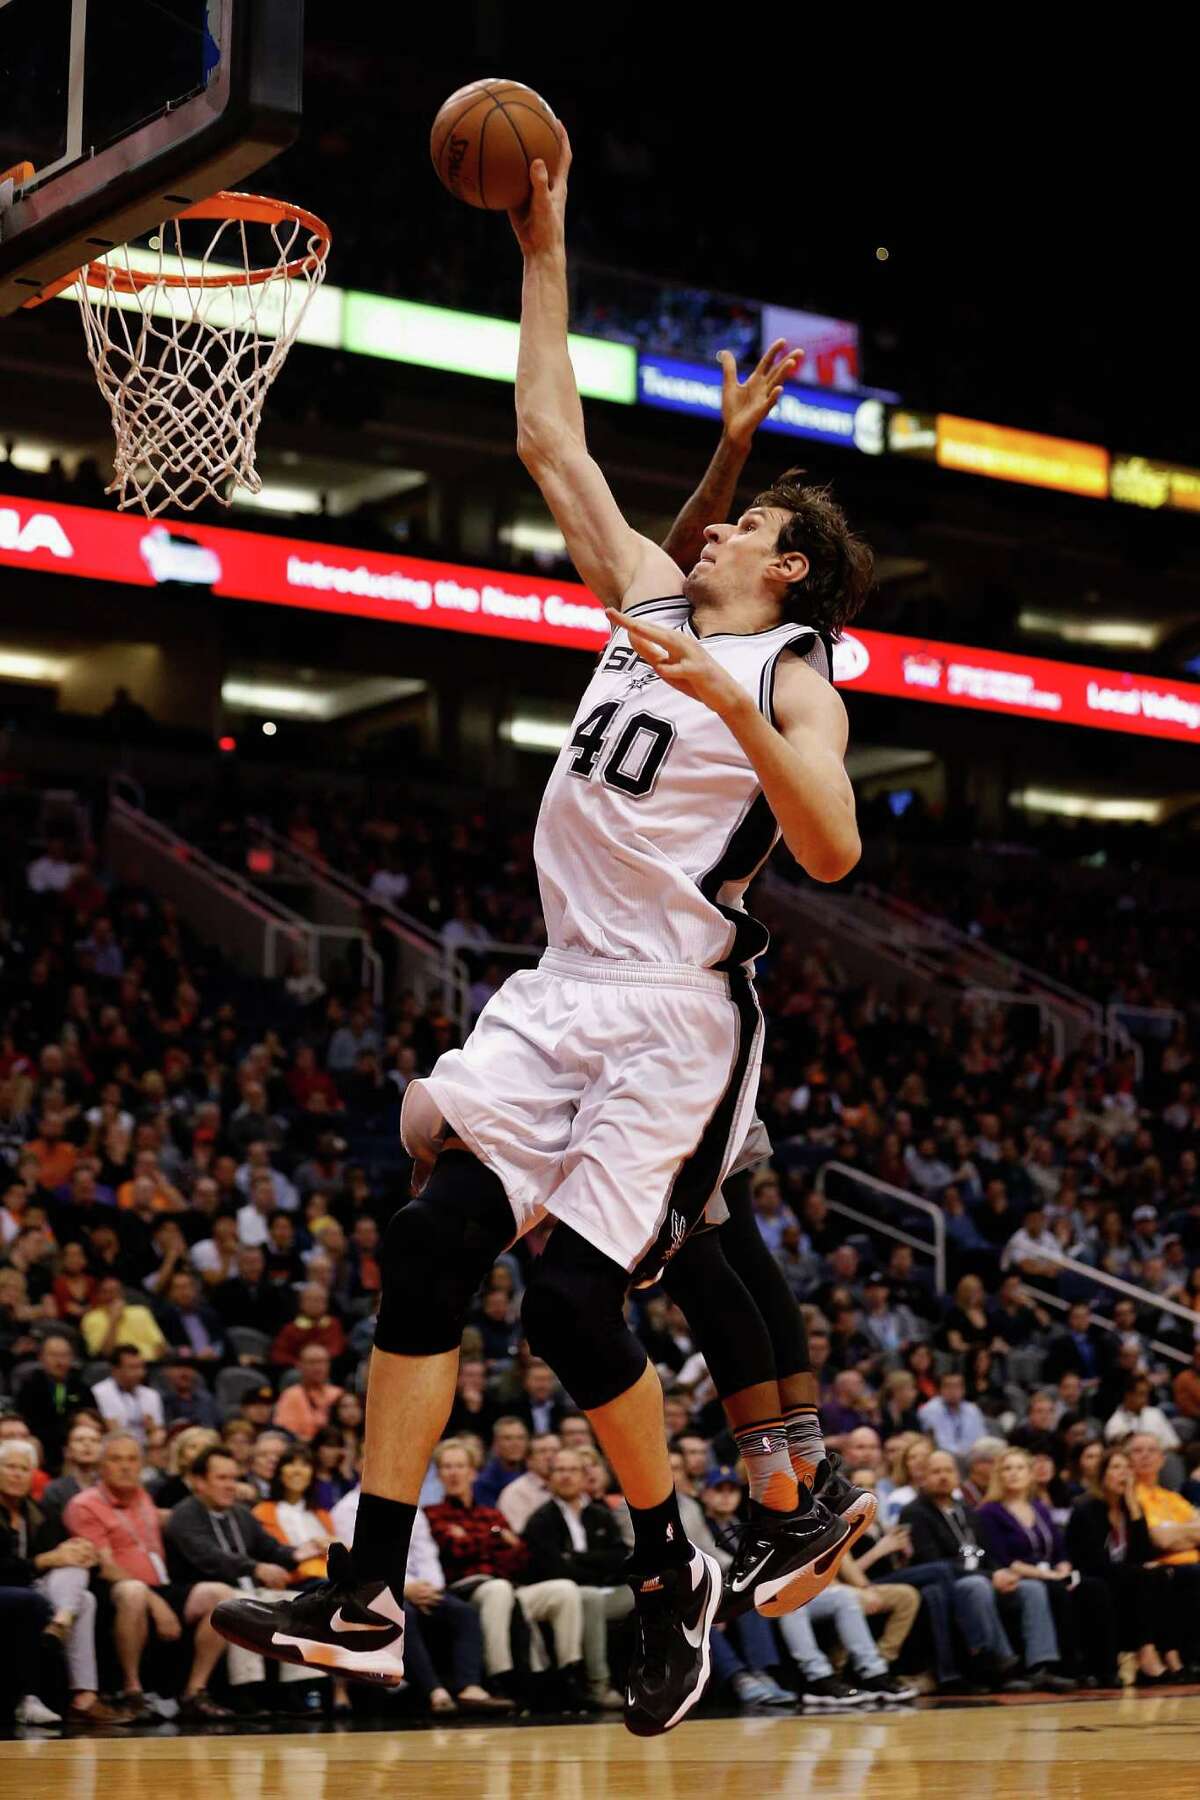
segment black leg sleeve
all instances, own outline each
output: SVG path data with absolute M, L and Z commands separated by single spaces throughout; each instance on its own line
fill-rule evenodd
M 779 1379 L 811 1372 L 804 1318 L 778 1265 L 761 1236 L 753 1210 L 749 1170 L 730 1178 L 722 1189 L 729 1211 L 728 1221 L 717 1230 L 725 1258 L 752 1295 L 769 1333 Z
M 667 1264 L 662 1279 L 668 1295 L 684 1312 L 722 1400 L 749 1387 L 776 1380 L 776 1367 L 769 1330 L 751 1292 L 727 1260 L 722 1245 L 723 1229 L 694 1232 Z

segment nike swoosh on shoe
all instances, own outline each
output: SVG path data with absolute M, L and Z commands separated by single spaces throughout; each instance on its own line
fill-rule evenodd
M 348 1621 L 343 1618 L 342 1610 L 340 1606 L 330 1618 L 330 1628 L 340 1634 L 356 1632 L 385 1632 L 394 1628 L 386 1621 L 381 1620 L 378 1624 Z
M 741 1593 L 755 1580 L 760 1572 L 769 1561 L 772 1551 L 769 1550 L 766 1556 L 759 1559 L 745 1576 L 737 1580 L 731 1579 L 728 1584 L 731 1590 L 736 1593 Z

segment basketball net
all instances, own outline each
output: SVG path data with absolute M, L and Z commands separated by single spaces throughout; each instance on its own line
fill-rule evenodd
M 234 487 L 256 495 L 263 486 L 255 465 L 256 439 L 266 395 L 294 342 L 309 304 L 324 277 L 331 234 L 320 220 L 298 208 L 256 196 L 222 193 L 170 219 L 151 237 L 149 250 L 121 246 L 42 293 L 40 301 L 75 284 L 90 362 L 111 413 L 115 439 L 114 476 L 106 491 L 119 496 L 120 509 L 139 507 L 151 518 L 172 506 L 190 512 L 208 498 L 229 506 Z

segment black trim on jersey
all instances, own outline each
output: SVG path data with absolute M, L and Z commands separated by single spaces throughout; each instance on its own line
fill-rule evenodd
M 662 597 L 648 599 L 619 609 L 629 616 L 634 618 L 647 609 L 665 606 L 677 606 L 681 604 L 688 604 L 686 596 L 680 595 L 673 597 Z
M 738 1013 L 738 1037 L 729 1079 L 708 1120 L 694 1151 L 681 1163 L 666 1195 L 657 1229 L 631 1271 L 632 1281 L 653 1279 L 703 1217 L 705 1207 L 716 1190 L 730 1149 L 730 1139 L 762 1020 L 751 981 L 740 968 L 729 973 L 730 997 Z
M 791 621 L 783 619 L 774 626 L 751 632 L 721 632 L 702 635 L 696 632 L 690 615 L 685 626 L 699 642 L 705 643 L 722 639 L 751 639 L 764 636 L 785 629 L 796 629 L 805 632 L 814 632 L 815 628 L 807 627 L 799 628 Z
M 729 881 L 747 881 L 758 871 L 774 846 L 778 830 L 777 822 L 764 794 L 759 790 L 733 830 L 719 859 L 697 884 L 704 898 L 720 912 L 734 928 L 733 940 L 726 955 L 715 967 L 723 971 L 738 971 L 743 964 L 763 954 L 771 941 L 766 927 L 746 912 L 722 905 L 717 897 L 722 887 Z
M 780 725 L 775 715 L 775 671 L 779 666 L 779 659 L 785 650 L 794 650 L 797 645 L 819 640 L 819 635 L 809 625 L 792 637 L 767 658 L 759 677 L 759 713 L 763 713 L 773 725 Z

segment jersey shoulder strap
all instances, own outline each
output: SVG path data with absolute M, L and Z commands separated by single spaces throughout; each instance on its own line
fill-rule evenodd
M 832 682 L 833 645 L 830 637 L 812 627 L 796 627 L 775 646 L 764 663 L 760 676 L 759 693 L 759 708 L 772 725 L 777 725 L 774 707 L 774 692 L 777 669 L 781 656 L 790 652 L 806 663 L 825 679 Z

